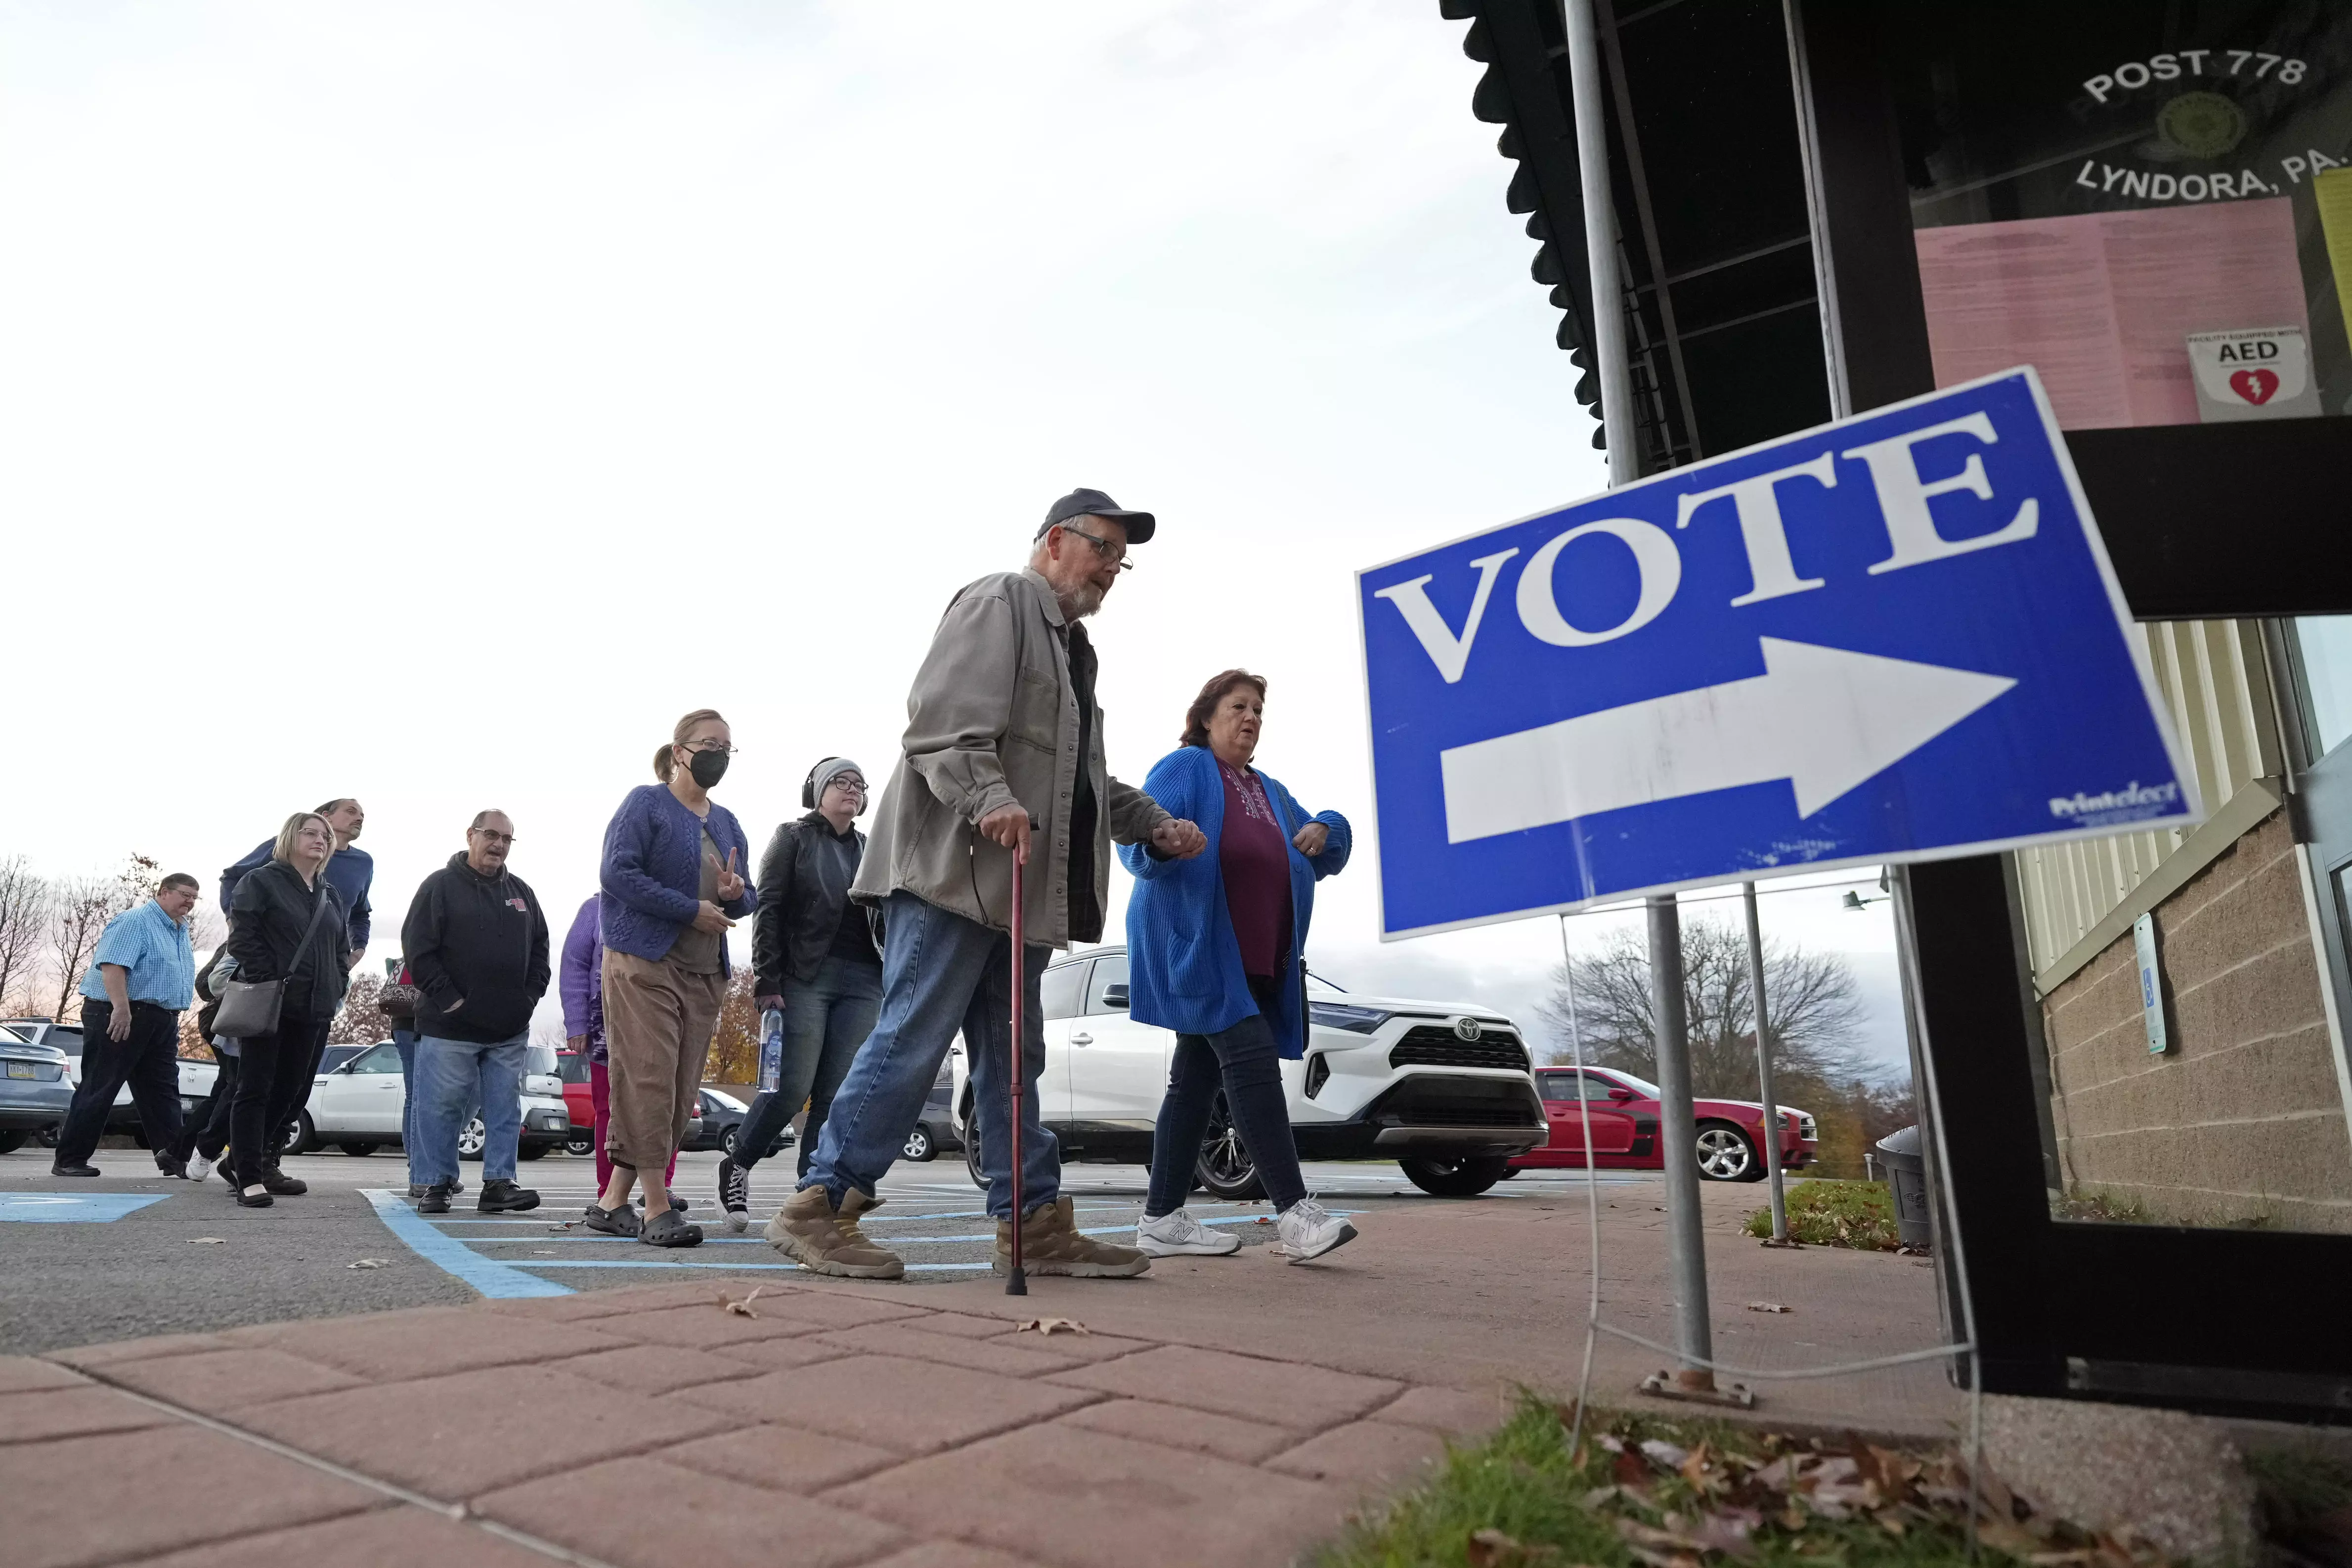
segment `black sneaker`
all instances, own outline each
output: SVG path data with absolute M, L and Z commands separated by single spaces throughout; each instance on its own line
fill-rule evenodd
M 729 1227 L 739 1234 L 748 1226 L 749 1173 L 738 1165 L 730 1157 L 723 1154 L 718 1167 L 718 1187 L 720 1204 Z
M 416 1203 L 416 1212 L 423 1214 L 447 1214 L 450 1209 L 450 1193 L 447 1185 L 436 1184 L 428 1187 Z
M 634 1206 L 625 1203 L 617 1209 L 607 1211 L 592 1203 L 586 1208 L 583 1223 L 587 1229 L 603 1234 L 625 1237 L 636 1237 L 641 1228 L 640 1217 Z
M 478 1213 L 526 1212 L 539 1205 L 541 1199 L 537 1191 L 523 1188 L 510 1179 L 487 1180 L 478 1201 Z
M 265 1167 L 261 1183 L 270 1194 L 279 1195 L 301 1195 L 308 1192 L 307 1184 L 299 1179 L 285 1175 L 277 1166 Z
M 423 1197 L 429 1189 L 426 1184 L 412 1182 L 408 1187 L 407 1195 L 414 1199 Z
M 256 1193 L 240 1188 L 233 1188 L 236 1203 L 242 1206 L 257 1207 L 273 1206 L 274 1199 L 267 1190 Z
M 699 1245 L 704 1238 L 700 1227 L 687 1222 L 676 1206 L 665 1210 L 644 1224 L 638 1238 L 643 1244 L 661 1247 L 688 1247 Z
M 100 1172 L 95 1167 L 86 1163 L 68 1164 L 57 1163 L 52 1166 L 52 1175 L 58 1177 L 94 1178 L 100 1176 Z

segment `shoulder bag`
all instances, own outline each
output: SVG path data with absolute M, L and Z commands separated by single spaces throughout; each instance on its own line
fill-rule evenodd
M 231 979 L 219 988 L 220 1008 L 213 1026 L 216 1035 L 240 1040 L 276 1033 L 287 983 L 307 959 L 309 945 L 334 896 L 323 886 L 319 890 L 313 913 L 293 954 L 286 976 L 257 983 Z

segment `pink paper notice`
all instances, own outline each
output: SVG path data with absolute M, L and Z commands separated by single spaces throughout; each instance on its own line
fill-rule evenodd
M 1937 384 L 1944 387 L 2027 363 L 2037 367 L 2063 428 L 2194 423 L 2200 418 L 2185 339 L 2189 333 L 2307 322 L 2290 200 L 2279 197 L 2200 205 L 1923 229 L 1915 234 Z

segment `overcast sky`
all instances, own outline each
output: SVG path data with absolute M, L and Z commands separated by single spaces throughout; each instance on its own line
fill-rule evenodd
M 0 516 L 10 661 L 0 846 L 59 874 L 110 867 L 134 849 L 212 878 L 294 810 L 354 794 L 368 806 L 379 958 L 394 954 L 407 896 L 487 805 L 517 820 L 514 862 L 562 927 L 593 887 L 603 825 L 685 710 L 721 709 L 743 751 L 719 794 L 762 844 L 819 756 L 849 753 L 879 782 L 895 753 L 908 681 L 945 600 L 972 576 L 1018 565 L 1048 500 L 1083 484 L 1160 517 L 1095 626 L 1113 773 L 1139 783 L 1206 675 L 1238 663 L 1271 679 L 1262 763 L 1309 808 L 1371 823 L 1353 570 L 1590 494 L 1603 477 L 1494 142 L 1468 107 L 1479 71 L 1433 0 L 817 5 L 756 0 L 657 4 L 84 4 L 0 6 L 0 202 L 10 216 L 0 369 Z M 1370 845 L 1320 895 L 1309 962 L 1350 988 L 1475 998 L 1527 1020 L 1561 948 L 1559 921 L 1540 920 L 1381 946 Z M 1767 900 L 1768 928 L 1854 957 L 1881 1058 L 1902 1057 L 1885 910 L 1839 914 L 1834 889 Z

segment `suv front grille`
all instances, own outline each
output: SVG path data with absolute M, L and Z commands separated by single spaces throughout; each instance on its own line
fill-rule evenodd
M 1543 1111 L 1528 1079 L 1446 1078 L 1417 1074 L 1393 1086 L 1366 1109 L 1365 1120 L 1376 1126 L 1499 1127 L 1521 1128 L 1543 1125 Z
M 1502 1069 L 1524 1072 L 1529 1069 L 1529 1060 L 1517 1036 L 1506 1030 L 1489 1029 L 1476 1041 L 1464 1041 L 1449 1027 L 1421 1026 L 1409 1030 L 1391 1049 L 1389 1058 L 1391 1067 L 1421 1066 Z

